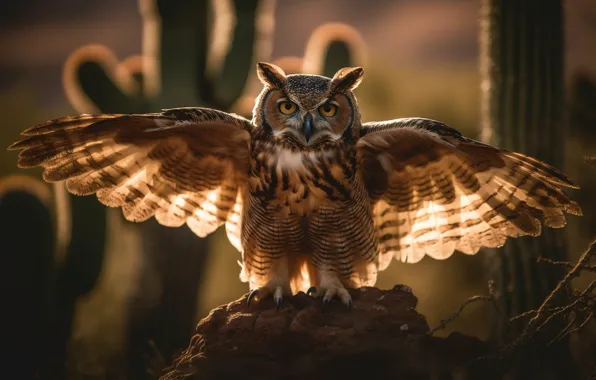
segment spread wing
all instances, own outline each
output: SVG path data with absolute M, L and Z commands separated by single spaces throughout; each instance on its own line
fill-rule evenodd
M 421 118 L 409 118 L 363 124 L 362 137 L 356 145 L 363 175 L 371 198 L 376 229 L 380 243 L 380 269 L 385 269 L 393 257 L 412 263 L 420 261 L 425 254 L 437 259 L 446 259 L 456 250 L 473 255 L 482 247 L 498 247 L 504 244 L 507 238 L 525 235 L 538 236 L 542 225 L 558 228 L 566 224 L 564 212 L 581 216 L 581 208 L 564 193 L 562 187 L 579 188 L 569 178 L 546 163 L 522 154 L 499 149 L 462 136 L 458 131 L 434 120 Z
M 23 168 L 39 166 L 44 168 L 43 177 L 47 182 L 65 181 L 69 191 L 78 195 L 96 194 L 100 202 L 111 207 L 121 207 L 126 220 L 140 222 L 154 216 L 159 223 L 166 226 L 178 227 L 186 223 L 197 236 L 204 237 L 225 222 L 231 242 L 239 249 L 238 235 L 242 203 L 242 192 L 247 181 L 250 122 L 239 116 L 205 108 L 176 108 L 148 114 L 113 114 L 83 115 L 52 120 L 22 132 L 23 138 L 8 149 L 20 149 L 18 165 Z

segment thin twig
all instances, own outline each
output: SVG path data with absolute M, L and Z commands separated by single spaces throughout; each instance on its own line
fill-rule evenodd
M 565 261 L 555 261 L 548 258 L 543 257 L 539 257 L 536 261 L 541 262 L 547 263 L 553 265 L 564 266 L 568 268 L 568 269 L 572 269 L 576 266 L 575 265 L 569 262 Z M 586 265 L 579 268 L 582 270 L 590 271 L 592 272 L 596 272 L 596 265 Z
M 546 320 L 539 325 L 542 326 L 545 324 L 555 316 L 559 315 L 569 310 L 582 303 L 586 303 L 585 299 L 592 300 L 590 296 L 592 291 L 596 288 L 596 281 L 590 284 L 584 291 L 580 292 L 576 295 L 577 299 L 576 299 L 570 304 L 563 306 L 556 307 L 543 309 L 543 312 L 546 314 L 550 313 Z M 537 314 L 539 310 L 529 310 L 511 318 L 509 322 L 513 322 L 517 320 Z
M 530 317 L 534 315 L 539 311 L 533 309 L 522 313 L 510 318 L 509 322 L 513 322 L 523 318 Z M 551 313 L 557 313 L 563 310 L 563 309 L 567 309 L 569 305 L 565 305 L 567 306 L 562 306 L 544 309 L 544 312 Z
M 571 320 L 548 344 L 549 346 L 555 343 L 563 338 L 568 335 L 568 333 L 571 329 L 571 328 L 574 324 L 577 318 L 577 314 L 576 314 L 572 316 Z
M 558 316 L 562 315 L 568 311 L 572 310 L 580 303 L 580 299 L 575 299 L 572 303 L 560 308 L 556 311 L 547 316 L 545 320 L 540 324 L 536 326 L 536 332 L 540 331 L 545 326 L 553 319 Z
M 569 335 L 579 331 L 587 325 L 587 324 L 592 318 L 594 314 L 594 312 L 590 312 L 590 313 L 579 326 L 575 328 L 568 331 L 565 335 Z M 561 336 L 559 339 L 559 340 L 563 338 L 565 336 Z M 549 345 L 553 343 L 552 341 Z
M 578 262 L 565 276 L 557 285 L 553 291 L 549 294 L 538 309 L 535 315 L 533 316 L 525 327 L 519 338 L 521 340 L 525 339 L 534 333 L 545 311 L 551 303 L 556 294 L 568 284 L 573 279 L 579 275 L 583 266 L 586 266 L 589 261 L 596 253 L 596 239 L 590 245 L 590 246 L 580 258 Z
M 445 328 L 448 323 L 449 323 L 459 316 L 466 306 L 472 303 L 480 301 L 485 301 L 494 302 L 494 298 L 491 296 L 481 296 L 477 295 L 469 298 L 463 303 L 451 314 L 447 317 L 440 321 L 435 327 L 431 329 L 428 333 L 430 335 L 437 331 Z
M 596 166 L 596 156 L 584 156 L 584 162 L 587 164 L 591 165 Z

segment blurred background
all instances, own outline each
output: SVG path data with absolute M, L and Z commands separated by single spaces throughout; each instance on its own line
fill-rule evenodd
M 194 0 L 166 1 L 138 0 L 23 0 L 2 2 L 0 26 L 0 146 L 9 146 L 22 130 L 49 119 L 86 112 L 156 112 L 159 108 L 196 105 L 220 108 L 250 116 L 252 101 L 260 88 L 254 72 L 254 61 L 275 61 L 287 71 L 331 74 L 344 64 L 364 65 L 366 78 L 356 92 L 365 121 L 414 116 L 436 118 L 479 140 L 481 131 L 480 0 L 371 0 L 367 1 L 313 0 L 214 1 Z M 16 152 L 0 149 L 0 232 L 4 248 L 0 248 L 4 328 L 5 342 L 12 342 L 13 356 L 30 358 L 23 378 L 48 371 L 58 378 L 103 379 L 150 378 L 187 344 L 195 324 L 216 306 L 235 300 L 247 292 L 247 284 L 239 281 L 238 253 L 229 243 L 222 228 L 205 240 L 194 236 L 185 226 L 171 231 L 151 220 L 139 226 L 124 220 L 119 209 L 105 209 L 94 197 L 74 198 L 65 193 L 63 186 L 40 183 L 40 171 L 17 169 Z M 570 260 L 578 257 L 595 231 L 590 203 L 596 190 L 595 171 L 581 164 L 582 155 L 596 154 L 591 133 L 596 126 L 596 2 L 589 0 L 567 0 L 564 7 L 564 85 L 568 127 L 564 170 L 584 188 L 571 194 L 584 207 L 584 220 L 572 216 L 566 232 Z M 456 254 L 444 262 L 426 258 L 414 265 L 395 262 L 379 276 L 378 287 L 387 289 L 398 283 L 410 285 L 419 300 L 418 308 L 432 326 L 470 296 L 487 293 L 487 257 Z M 484 338 L 490 336 L 489 306 L 472 304 L 444 333 L 454 330 Z

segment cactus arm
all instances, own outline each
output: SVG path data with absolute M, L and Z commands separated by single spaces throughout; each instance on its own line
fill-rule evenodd
M 240 98 L 246 86 L 249 75 L 254 72 L 255 56 L 255 46 L 258 41 L 257 30 L 255 26 L 255 22 L 258 18 L 260 0 L 234 0 L 236 12 L 236 25 L 230 43 L 228 54 L 225 55 L 221 66 L 221 70 L 216 82 L 213 87 L 215 90 L 214 96 L 221 108 L 229 109 L 233 103 Z
M 337 40 L 331 42 L 327 48 L 324 60 L 323 69 L 322 75 L 329 77 L 333 77 L 334 74 L 340 69 L 347 66 L 352 66 L 353 58 L 350 53 L 349 45 L 345 41 Z
M 310 73 L 321 74 L 330 77 L 338 70 L 343 67 L 352 66 L 366 66 L 366 45 L 360 33 L 354 28 L 346 24 L 340 23 L 328 23 L 319 27 L 314 31 L 309 39 L 305 50 L 304 59 L 303 72 Z
M 209 42 L 209 0 L 144 0 L 145 3 L 151 3 L 143 11 L 143 16 L 147 21 L 157 17 L 157 25 L 151 33 L 145 35 L 145 44 L 154 45 L 154 51 L 148 53 L 157 55 L 156 71 L 158 76 L 159 88 L 157 102 L 161 108 L 165 108 L 206 104 L 213 94 L 211 84 L 204 75 L 207 63 L 207 54 Z
M 132 113 L 139 112 L 143 109 L 141 99 L 127 95 L 121 91 L 109 77 L 103 68 L 96 62 L 91 61 L 82 63 L 79 67 L 78 72 L 79 81 L 82 89 L 94 103 L 100 105 L 101 112 L 110 113 Z
M 63 75 L 63 83 L 66 95 L 78 113 L 119 112 L 143 112 L 144 104 L 140 96 L 140 85 L 126 65 L 120 64 L 114 54 L 107 48 L 101 45 L 88 45 L 78 49 L 69 56 L 65 64 Z

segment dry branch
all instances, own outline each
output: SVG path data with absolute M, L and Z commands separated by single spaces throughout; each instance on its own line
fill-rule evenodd
M 490 363 L 497 363 L 501 366 L 513 369 L 517 366 L 531 366 L 528 361 L 518 360 L 522 356 L 535 354 L 537 348 L 548 349 L 552 346 L 571 334 L 577 333 L 584 329 L 594 318 L 596 311 L 596 280 L 592 282 L 582 290 L 570 289 L 571 281 L 585 271 L 593 272 L 596 266 L 590 262 L 596 257 L 596 240 L 594 240 L 576 264 L 563 261 L 555 261 L 541 257 L 537 261 L 568 268 L 568 272 L 541 304 L 539 308 L 527 311 L 510 318 L 505 318 L 505 331 L 509 331 L 514 323 L 524 323 L 522 333 L 512 338 L 504 337 L 505 342 L 492 353 L 486 356 L 479 356 L 473 360 L 474 365 L 486 366 Z M 443 320 L 428 333 L 431 334 L 443 328 L 458 317 L 467 305 L 475 302 L 484 301 L 491 301 L 499 312 L 492 288 L 489 284 L 489 296 L 473 296 L 463 302 L 456 311 Z M 557 295 L 563 291 L 567 292 L 567 303 L 562 305 L 554 305 Z M 551 322 L 556 319 L 561 319 L 565 321 L 563 328 L 555 328 Z M 500 311 L 498 315 L 504 316 Z
M 560 291 L 568 286 L 572 280 L 580 275 L 582 270 L 589 265 L 590 260 L 596 256 L 596 240 L 594 240 L 575 265 L 558 284 L 555 289 L 551 292 L 536 311 L 533 316 L 526 325 L 523 331 L 517 340 L 518 342 L 529 338 L 535 333 L 541 329 L 551 320 L 556 316 L 561 315 L 574 309 L 586 295 L 590 294 L 596 286 L 596 282 L 592 282 L 572 303 L 554 312 L 549 312 L 549 308 L 554 298 Z
M 551 265 L 555 265 L 564 267 L 568 269 L 573 269 L 576 265 L 573 264 L 567 261 L 555 261 L 548 258 L 543 257 L 539 257 L 537 262 L 542 262 L 547 263 Z M 594 272 L 596 272 L 596 265 L 584 265 L 579 267 L 581 268 L 579 269 Z

